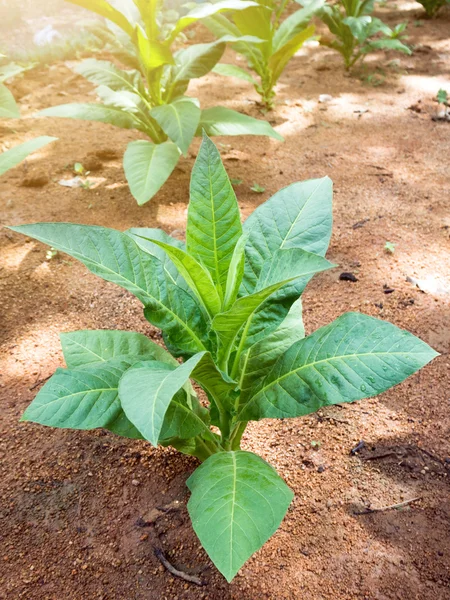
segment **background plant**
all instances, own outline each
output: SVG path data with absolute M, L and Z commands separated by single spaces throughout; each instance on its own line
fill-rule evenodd
M 312 36 L 315 30 L 313 26 L 308 26 L 315 11 L 321 4 L 321 0 L 313 0 L 307 7 L 296 11 L 283 20 L 286 11 L 292 0 L 258 0 L 257 5 L 238 12 L 232 13 L 228 16 L 216 14 L 203 20 L 204 24 L 218 37 L 229 35 L 234 37 L 251 36 L 262 39 L 262 43 L 254 41 L 237 41 L 231 44 L 235 51 L 244 56 L 247 60 L 249 68 L 259 77 L 258 81 L 247 71 L 237 66 L 229 64 L 219 64 L 214 67 L 213 71 L 222 75 L 238 77 L 253 84 L 261 99 L 264 106 L 269 109 L 273 108 L 275 93 L 274 87 L 290 60 L 308 38 Z
M 22 73 L 32 67 L 29 66 L 23 66 L 13 63 L 0 66 L 0 119 L 5 118 L 20 118 L 20 110 L 11 92 L 4 83 L 7 80 L 11 79 L 15 76 Z M 0 176 L 10 169 L 16 166 L 34 152 L 58 138 L 48 136 L 41 136 L 18 145 L 13 148 L 0 153 Z
M 186 154 L 193 138 L 204 130 L 210 135 L 267 135 L 278 139 L 282 139 L 267 122 L 258 120 L 223 107 L 215 107 L 201 110 L 198 100 L 185 96 L 191 80 L 203 76 L 211 70 L 223 54 L 227 41 L 236 38 L 228 36 L 212 43 L 192 45 L 173 53 L 171 47 L 178 35 L 190 25 L 207 16 L 226 10 L 241 10 L 256 3 L 242 0 L 225 0 L 216 4 L 203 4 L 164 28 L 159 21 L 159 1 L 135 0 L 141 20 L 133 24 L 120 12 L 103 0 L 69 0 L 75 4 L 83 6 L 107 18 L 127 36 L 119 36 L 121 58 L 135 67 L 131 70 L 122 70 L 111 62 L 88 59 L 75 67 L 75 71 L 99 86 L 96 90 L 102 103 L 68 104 L 45 109 L 40 115 L 99 121 L 127 129 L 138 129 L 152 141 L 140 140 L 128 144 L 124 157 L 124 171 L 133 195 L 140 205 L 150 200 L 170 176 L 182 154 Z
M 450 4 L 450 0 L 417 0 L 423 7 L 428 18 L 434 17 L 439 10 L 446 5 Z
M 348 313 L 305 337 L 300 296 L 314 274 L 334 266 L 324 258 L 331 235 L 332 183 L 327 177 L 294 184 L 283 189 L 255 210 L 242 226 L 236 196 L 213 143 L 205 137 L 192 173 L 185 244 L 156 229 L 133 229 L 123 232 L 101 227 L 55 223 L 24 225 L 11 228 L 81 260 L 93 273 L 130 291 L 143 302 L 145 318 L 162 330 L 167 351 L 139 333 L 120 331 L 79 331 L 60 335 L 67 369 L 58 369 L 24 413 L 22 419 L 60 428 L 89 429 L 101 427 L 130 438 L 144 438 L 154 445 L 170 445 L 204 462 L 186 482 L 191 492 L 188 508 L 196 534 L 216 566 L 230 582 L 244 562 L 276 531 L 294 495 L 272 467 L 255 454 L 241 450 L 240 441 L 248 422 L 265 418 L 291 418 L 309 414 L 326 405 L 349 402 L 373 396 L 404 380 L 438 354 L 421 340 L 387 322 L 357 313 Z M 209 404 L 203 407 L 189 380 L 193 379 L 204 390 Z
M 333 37 L 322 36 L 320 40 L 321 44 L 337 50 L 343 57 L 346 69 L 351 68 L 358 60 L 362 59 L 370 52 L 374 50 L 395 50 L 411 55 L 411 50 L 402 41 L 407 24 L 403 23 L 397 25 L 392 29 L 378 18 L 372 16 L 375 0 L 338 0 L 333 3 L 324 3 L 322 7 L 316 11 L 321 20 L 326 24 Z M 296 0 L 305 7 L 310 4 L 307 0 Z

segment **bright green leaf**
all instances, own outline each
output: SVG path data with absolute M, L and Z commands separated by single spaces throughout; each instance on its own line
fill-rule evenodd
M 175 143 L 185 156 L 198 127 L 200 121 L 201 111 L 193 99 L 182 97 L 168 104 L 155 107 L 151 110 L 150 114 L 157 122 L 170 139 Z
M 165 142 L 161 144 L 157 144 L 144 140 L 140 140 L 129 143 L 125 152 L 123 163 L 125 174 L 132 194 L 137 201 L 139 205 L 146 203 L 155 195 L 168 179 L 179 161 L 180 153 L 176 145 L 171 142 Z
M 293 498 L 293 493 L 272 467 L 261 458 L 250 452 L 238 451 L 234 452 L 221 452 L 210 457 L 188 478 L 187 485 L 191 492 L 188 508 L 194 530 L 207 553 L 218 569 L 226 578 L 229 583 L 248 558 L 266 542 L 278 528 Z
M 257 420 L 263 418 L 276 418 L 297 417 L 311 413 L 326 405 L 351 402 L 376 395 L 401 382 L 439 355 L 423 341 L 389 323 L 358 313 L 346 313 L 333 322 L 293 345 L 278 360 L 249 400 L 241 406 L 238 420 Z
M 213 107 L 202 111 L 199 128 L 196 135 L 200 135 L 203 128 L 208 136 L 226 136 L 249 135 L 258 135 L 271 137 L 283 142 L 283 138 L 279 133 L 275 131 L 267 121 L 256 119 L 230 109 L 222 107 Z

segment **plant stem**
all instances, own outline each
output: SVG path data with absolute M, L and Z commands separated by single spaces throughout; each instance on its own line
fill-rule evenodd
M 240 442 L 243 434 L 247 426 L 248 422 L 242 421 L 237 423 L 232 430 L 230 437 L 230 450 L 240 450 Z

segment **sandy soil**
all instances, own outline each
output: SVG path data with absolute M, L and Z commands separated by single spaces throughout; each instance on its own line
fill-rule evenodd
M 87 328 L 116 328 L 136 330 L 161 339 L 143 317 L 140 304 L 121 289 L 97 279 L 77 262 L 62 255 L 46 261 L 46 247 L 1 228 L 0 235 L 1 380 L 1 538 L 0 599 L 141 600 L 221 599 L 388 600 L 448 600 L 450 596 L 450 420 L 449 416 L 450 350 L 450 174 L 449 170 L 450 124 L 432 121 L 437 106 L 432 100 L 440 86 L 450 90 L 450 11 L 418 28 L 411 24 L 420 17 L 420 6 L 410 3 L 383 10 L 390 23 L 410 18 L 409 35 L 417 50 L 412 57 L 380 53 L 367 60 L 366 78 L 377 66 L 384 73 L 380 87 L 344 73 L 339 56 L 327 50 L 309 47 L 292 61 L 280 82 L 277 108 L 267 116 L 285 137 L 285 143 L 257 138 L 218 139 L 230 177 L 244 180 L 236 189 L 244 218 L 279 188 L 298 180 L 329 175 L 335 183 L 334 232 L 328 257 L 340 267 L 315 279 L 304 294 L 305 320 L 309 332 L 351 309 L 394 322 L 424 339 L 442 354 L 433 363 L 401 385 L 375 399 L 328 409 L 307 418 L 254 424 L 245 435 L 243 446 L 260 454 L 284 476 L 296 495 L 279 532 L 246 564 L 230 586 L 216 571 L 193 533 L 186 510 L 188 493 L 184 483 L 197 461 L 168 449 L 152 449 L 148 444 L 120 439 L 109 433 L 57 431 L 17 421 L 43 381 L 63 362 L 57 332 Z M 140 135 L 99 124 L 32 117 L 36 110 L 61 102 L 92 100 L 92 87 L 61 62 L 48 70 L 33 71 L 10 86 L 21 103 L 25 120 L 0 122 L 1 145 L 13 145 L 38 134 L 57 135 L 60 140 L 2 178 L 0 186 L 1 224 L 15 224 L 34 221 L 68 221 L 116 227 L 155 226 L 184 234 L 189 176 L 199 144 L 195 144 L 157 197 L 145 207 L 137 207 L 125 184 L 120 158 L 128 142 Z M 191 87 L 205 106 L 221 103 L 258 117 L 255 92 L 245 83 L 220 81 L 212 74 Z M 56 181 L 70 176 L 74 161 L 90 169 L 100 185 L 92 190 L 62 188 Z M 154 556 L 154 546 L 162 549 L 174 566 L 202 577 L 203 588 L 172 577 Z M 382 507 L 419 497 L 406 509 L 359 514 L 365 506 Z M 339 281 L 341 271 L 353 271 L 358 282 Z M 426 281 L 427 292 L 422 292 L 405 278 Z M 349 451 L 362 439 L 366 447 L 353 457 Z M 396 244 L 393 256 L 383 251 L 386 240 Z M 334 96 L 328 104 L 318 104 L 319 93 Z M 256 182 L 266 190 L 258 195 L 249 189 Z

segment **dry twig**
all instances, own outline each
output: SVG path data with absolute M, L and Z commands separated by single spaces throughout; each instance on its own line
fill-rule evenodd
M 417 497 L 395 504 L 378 508 L 367 508 L 362 511 L 353 512 L 356 515 L 360 515 L 369 514 L 377 512 L 382 512 L 393 509 L 397 509 L 403 507 L 412 503 L 422 498 L 421 497 Z
M 154 547 L 154 551 L 155 555 L 160 561 L 163 566 L 174 576 L 182 579 L 188 582 L 201 586 L 206 585 L 201 579 L 196 576 L 185 573 L 175 568 L 166 558 L 163 553 L 161 549 Z

